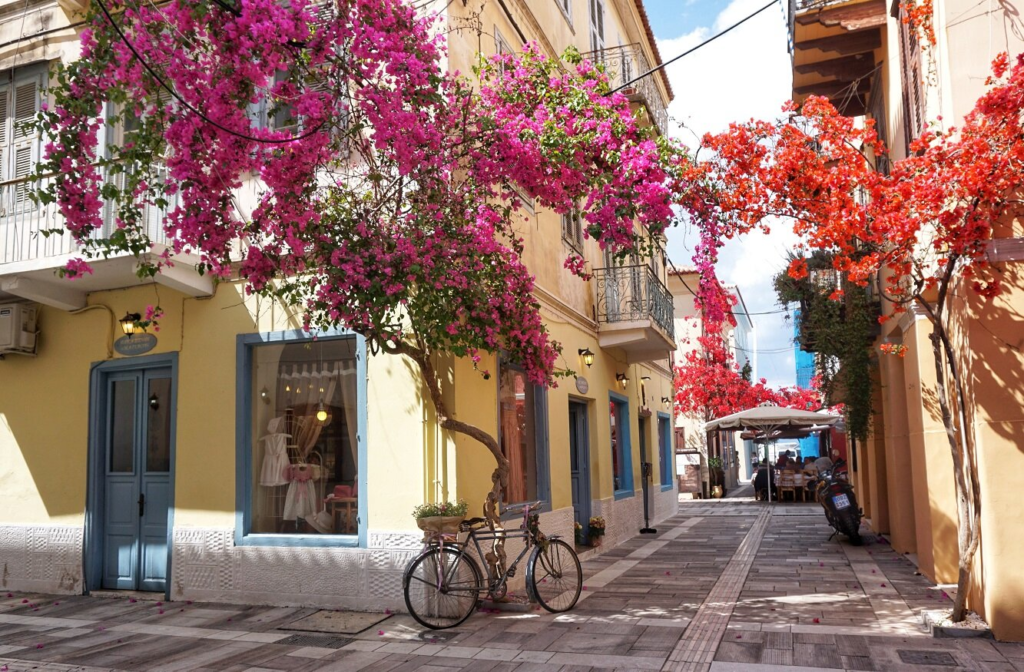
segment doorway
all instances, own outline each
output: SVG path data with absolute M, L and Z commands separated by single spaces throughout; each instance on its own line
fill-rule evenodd
M 104 589 L 167 592 L 171 545 L 169 535 L 173 505 L 173 479 L 176 394 L 176 357 L 172 355 L 111 361 L 94 368 L 92 381 L 89 480 L 86 540 L 86 589 Z
M 588 408 L 586 403 L 569 400 L 569 436 L 572 500 L 575 522 L 582 525 L 584 539 L 589 535 L 589 522 L 591 514 L 589 439 Z

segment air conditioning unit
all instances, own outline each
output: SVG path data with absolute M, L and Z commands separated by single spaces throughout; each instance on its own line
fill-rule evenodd
M 12 354 L 35 354 L 37 332 L 36 325 L 37 309 L 35 305 L 20 303 L 0 304 L 0 355 L 7 353 Z

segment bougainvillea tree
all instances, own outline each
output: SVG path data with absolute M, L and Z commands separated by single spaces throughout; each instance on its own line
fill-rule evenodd
M 681 362 L 674 367 L 675 409 L 678 414 L 705 422 L 751 408 L 766 402 L 786 407 L 815 410 L 821 407 L 821 398 L 817 390 L 797 387 L 770 388 L 764 378 L 754 382 L 743 374 L 727 341 L 728 329 L 737 325 L 732 309 L 737 302 L 736 297 L 724 290 L 712 274 L 706 283 L 710 291 L 700 291 L 694 302 L 700 314 L 700 333 L 682 358 Z M 718 306 L 721 311 L 707 311 L 703 307 L 710 304 Z M 684 342 L 684 347 L 692 344 Z
M 971 411 L 962 360 L 953 337 L 966 341 L 966 334 L 958 333 L 950 314 L 953 289 L 961 282 L 985 300 L 1001 292 L 999 271 L 990 265 L 985 254 L 994 232 L 1021 214 L 1018 190 L 1024 179 L 1024 60 L 1012 65 L 1004 54 L 994 62 L 989 91 L 979 99 L 960 127 L 927 131 L 912 144 L 910 157 L 893 163 L 889 175 L 874 172 L 865 155 L 884 153 L 870 122 L 864 128 L 841 116 L 827 100 L 812 97 L 778 123 L 758 122 L 733 126 L 725 133 L 704 139 L 717 154 L 704 168 L 718 186 L 711 206 L 724 231 L 732 235 L 761 225 L 769 215 L 789 218 L 808 248 L 825 250 L 832 256 L 834 269 L 856 284 L 878 281 L 897 314 L 912 305 L 930 321 L 938 405 L 953 462 L 957 505 L 959 571 L 953 621 L 964 619 L 973 559 L 980 542 L 981 495 Z M 807 275 L 806 263 L 798 256 L 788 270 L 795 279 Z
M 580 208 L 588 234 L 617 257 L 646 252 L 671 219 L 669 177 L 686 158 L 633 116 L 626 97 L 612 93 L 603 72 L 570 51 L 563 67 L 534 50 L 483 61 L 475 81 L 441 69 L 445 46 L 435 22 L 401 0 L 340 0 L 325 5 L 273 0 L 96 0 L 88 9 L 80 59 L 55 70 L 51 105 L 36 124 L 48 140 L 39 173 L 56 175 L 36 196 L 58 205 L 66 226 L 86 254 L 63 269 L 70 278 L 91 272 L 89 258 L 120 251 L 137 255 L 141 275 L 158 273 L 180 253 L 196 255 L 199 270 L 222 280 L 241 278 L 247 291 L 298 306 L 310 331 L 342 326 L 364 335 L 371 351 L 406 355 L 419 365 L 443 429 L 467 434 L 487 446 L 498 463 L 484 512 L 495 523 L 509 466 L 493 436 L 452 416 L 441 397 L 435 354 L 481 359 L 483 353 L 499 353 L 520 363 L 535 384 L 552 384 L 560 346 L 549 337 L 532 294 L 534 279 L 523 263 L 524 242 L 517 217 L 520 193 L 560 213 Z M 244 212 L 237 196 L 244 183 L 257 185 L 256 205 Z M 167 210 L 160 233 L 142 216 L 148 207 Z M 582 275 L 583 259 L 570 256 L 565 265 Z M 105 211 L 114 215 L 111 234 L 102 236 Z M 167 237 L 163 254 L 152 253 L 157 236 Z M 123 129 L 123 137 L 106 142 L 108 129 Z

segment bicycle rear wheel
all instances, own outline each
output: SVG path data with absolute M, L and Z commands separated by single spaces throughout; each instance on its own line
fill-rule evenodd
M 415 559 L 406 570 L 403 580 L 405 602 L 410 614 L 423 626 L 433 629 L 443 629 L 457 626 L 470 616 L 477 604 L 482 582 L 480 571 L 473 559 L 455 548 L 447 547 L 442 549 L 434 547 L 428 550 Z
M 527 582 L 533 598 L 547 611 L 557 613 L 568 611 L 575 605 L 579 598 L 582 587 L 582 570 L 578 557 L 573 549 L 566 542 L 556 539 L 548 540 L 546 548 L 537 547 L 531 556 L 527 570 Z

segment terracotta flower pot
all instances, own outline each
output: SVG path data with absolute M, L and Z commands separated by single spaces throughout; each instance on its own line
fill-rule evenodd
M 601 546 L 603 537 L 602 535 L 590 535 L 590 545 L 595 548 Z

